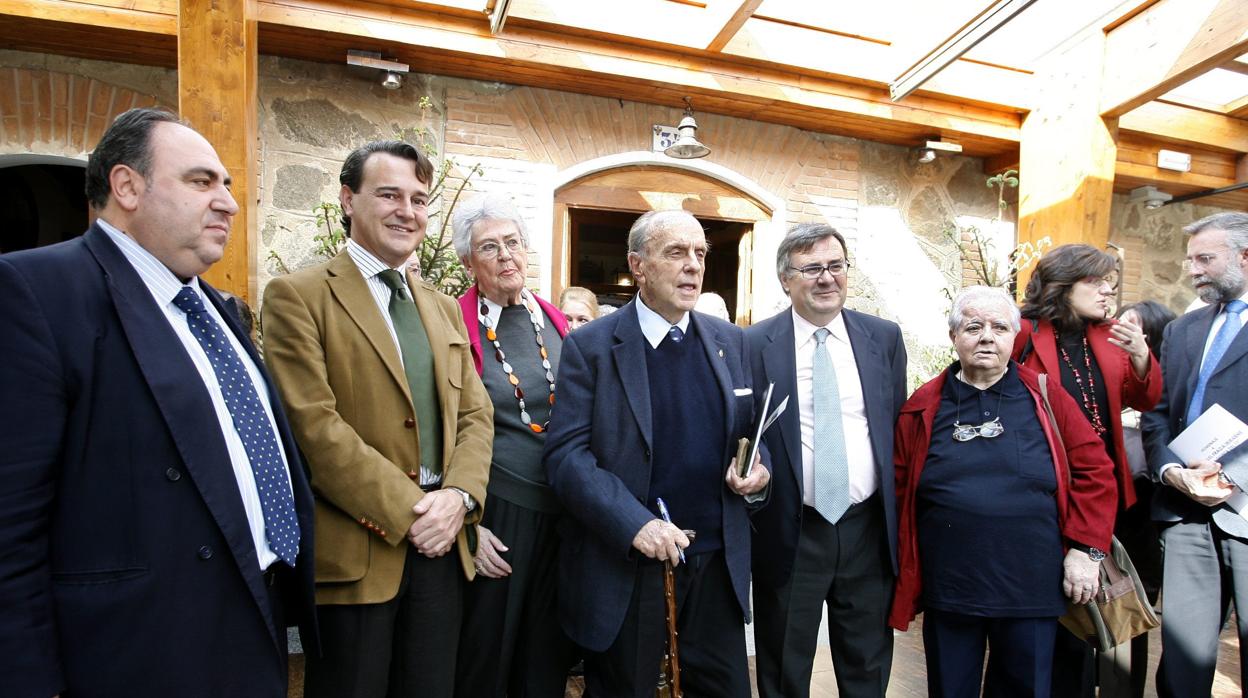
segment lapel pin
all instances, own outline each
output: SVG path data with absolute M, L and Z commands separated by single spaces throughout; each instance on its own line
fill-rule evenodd
M 722 349 L 718 350 L 718 355 L 721 359 L 722 358 L 724 357 L 724 353 Z

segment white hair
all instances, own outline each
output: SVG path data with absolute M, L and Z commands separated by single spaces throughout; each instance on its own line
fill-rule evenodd
M 1021 328 L 1020 312 L 1014 301 L 1006 291 L 999 287 L 977 285 L 963 288 L 954 296 L 952 307 L 948 316 L 948 324 L 951 332 L 956 332 L 964 322 L 966 309 L 971 306 L 979 308 L 995 304 L 1004 309 L 1008 312 L 1013 330 L 1017 333 Z
M 466 259 L 471 253 L 472 232 L 477 224 L 484 221 L 500 220 L 512 222 L 516 226 L 523 244 L 527 248 L 530 243 L 525 226 L 511 198 L 501 194 L 487 194 L 475 197 L 456 205 L 452 220 L 452 242 L 457 255 L 462 259 Z

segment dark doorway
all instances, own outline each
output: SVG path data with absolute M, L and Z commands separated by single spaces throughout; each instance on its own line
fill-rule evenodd
M 594 292 L 602 303 L 619 306 L 631 299 L 635 293 L 627 262 L 627 236 L 629 228 L 641 213 L 570 207 L 570 285 L 584 287 Z M 707 260 L 702 291 L 718 293 L 724 299 L 730 316 L 735 318 L 738 293 L 739 246 L 742 237 L 751 232 L 753 224 L 698 217 L 711 248 Z
M 0 254 L 47 245 L 70 239 L 83 233 L 89 223 L 88 208 L 84 191 L 84 168 L 79 166 L 44 164 L 27 164 L 0 168 Z

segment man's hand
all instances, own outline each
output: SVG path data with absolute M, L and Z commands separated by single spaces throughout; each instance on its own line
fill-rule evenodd
M 644 525 L 636 535 L 633 541 L 633 547 L 649 558 L 670 562 L 674 567 L 680 565 L 680 551 L 690 546 L 690 540 L 683 531 L 675 526 L 660 519 L 653 519 Z
M 455 543 L 455 539 L 463 524 L 463 520 L 466 512 L 461 494 L 453 490 L 445 489 L 427 493 L 412 509 L 418 517 L 409 530 L 407 537 L 410 543 L 422 554 L 431 558 L 439 557 L 447 553 Z
M 497 536 L 484 526 L 478 525 L 478 541 L 477 552 L 474 558 L 475 567 L 478 573 L 489 578 L 501 578 L 511 575 L 512 567 L 502 558 L 500 553 L 509 550 Z
M 1216 506 L 1226 501 L 1234 491 L 1234 487 L 1222 481 L 1219 477 L 1221 464 L 1206 460 L 1200 460 L 1191 462 L 1188 467 L 1172 467 L 1167 469 L 1163 478 L 1166 484 L 1184 494 L 1197 503 L 1210 507 Z
M 735 456 L 729 465 L 725 480 L 730 489 L 737 494 L 742 496 L 754 494 L 763 490 L 769 482 L 770 474 L 767 468 L 761 465 L 761 455 L 756 455 L 754 463 L 747 478 L 740 478 L 737 472 L 737 461 Z
M 1099 576 L 1100 562 L 1092 561 L 1087 553 L 1071 548 L 1064 559 L 1063 567 L 1064 571 L 1063 591 L 1074 603 L 1083 605 L 1092 601 L 1099 588 Z

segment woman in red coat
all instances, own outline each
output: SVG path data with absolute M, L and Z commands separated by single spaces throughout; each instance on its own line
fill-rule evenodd
M 1114 290 L 1115 257 L 1088 245 L 1071 243 L 1049 251 L 1040 259 L 1026 288 L 1022 310 L 1022 329 L 1015 344 L 1014 358 L 1039 373 L 1047 373 L 1073 397 L 1102 440 L 1114 464 L 1119 494 L 1118 511 L 1122 513 L 1136 504 L 1137 498 L 1124 441 L 1122 409 L 1128 407 L 1144 412 L 1152 409 L 1162 396 L 1162 378 L 1158 361 L 1151 355 L 1145 335 L 1138 324 L 1112 319 L 1110 303 Z M 1092 696 L 1095 675 L 1092 649 L 1072 635 L 1061 634 L 1057 647 L 1053 696 L 1065 697 Z
M 930 696 L 979 696 L 985 649 L 990 649 L 993 669 L 983 687 L 988 694 L 1006 696 L 1049 696 L 1058 617 L 1065 612 L 1067 599 L 1086 604 L 1097 590 L 1100 552 L 1109 547 L 1116 500 L 1112 462 L 1075 401 L 1055 385 L 1047 392 L 1054 418 L 1050 420 L 1039 375 L 1009 359 L 1019 325 L 1018 309 L 1002 290 L 974 286 L 958 294 L 948 321 L 959 362 L 918 390 L 903 407 L 896 426 L 894 454 L 899 515 L 899 572 L 889 624 L 903 631 L 921 609 Z

